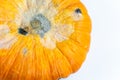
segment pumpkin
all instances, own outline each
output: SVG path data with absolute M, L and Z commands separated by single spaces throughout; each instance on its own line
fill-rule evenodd
M 87 55 L 88 49 L 89 51 L 90 41 L 91 25 L 91 21 L 86 9 L 82 3 L 78 0 L 24 0 L 0 0 L 0 80 L 58 80 L 59 78 L 63 78 L 67 77 L 72 73 L 76 72 L 81 66 L 85 59 Z

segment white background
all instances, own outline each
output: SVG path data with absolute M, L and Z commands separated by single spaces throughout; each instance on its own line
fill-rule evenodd
M 92 32 L 91 37 L 92 35 L 91 47 L 89 52 L 87 58 L 79 71 L 65 79 L 60 79 L 63 80 L 120 80 L 120 0 L 80 0 L 84 3 L 88 10 L 89 15 L 91 16 L 92 22 Z

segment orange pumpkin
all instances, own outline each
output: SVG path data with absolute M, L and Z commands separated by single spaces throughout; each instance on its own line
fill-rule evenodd
M 86 9 L 82 3 L 78 0 L 24 0 L 0 0 L 0 80 L 55 80 L 69 76 L 70 74 L 75 72 L 79 69 L 86 57 L 86 55 L 89 49 L 90 42 L 91 22 Z

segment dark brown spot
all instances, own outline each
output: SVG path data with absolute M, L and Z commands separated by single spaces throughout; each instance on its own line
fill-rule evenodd
M 21 28 L 18 29 L 18 33 L 19 33 L 23 35 L 27 35 L 28 32 L 25 30 Z
M 82 11 L 78 8 L 74 11 L 77 13 L 82 13 Z

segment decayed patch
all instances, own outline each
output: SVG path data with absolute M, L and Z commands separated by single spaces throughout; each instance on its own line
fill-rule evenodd
M 27 31 L 28 35 L 31 34 L 35 34 L 40 35 L 40 41 L 43 46 L 47 48 L 52 49 L 56 47 L 56 42 L 61 42 L 67 39 L 68 39 L 68 38 L 74 31 L 73 26 L 72 26 L 69 24 L 55 23 L 54 19 L 55 17 L 58 13 L 57 9 L 55 8 L 53 2 L 52 4 L 52 0 L 26 0 L 22 3 L 25 5 L 23 5 L 24 7 L 21 6 L 18 8 L 19 14 L 17 15 L 15 21 L 17 25 L 18 23 L 18 27 L 19 29 L 23 28 L 21 29 L 26 29 L 27 26 Z M 39 18 L 38 20 L 36 16 L 37 21 L 36 22 L 37 22 L 36 24 L 35 22 L 34 19 L 36 15 L 41 15 L 37 17 Z M 33 26 L 31 26 L 31 21 L 35 23 Z M 36 25 L 39 27 L 34 27 Z M 73 17 L 74 18 L 75 18 L 74 14 Z M 41 28 L 44 30 L 40 30 Z M 37 24 L 39 23 L 40 25 Z M 48 29 L 46 30 L 43 29 Z M 78 17 L 77 15 L 76 17 Z M 34 29 L 35 28 L 37 29 Z
M 55 29 L 54 36 L 57 42 L 61 42 L 67 39 L 70 39 L 68 38 L 74 31 L 74 27 L 70 25 L 66 24 L 59 24 L 57 25 L 56 25 Z
M 52 26 L 52 29 L 46 34 L 44 38 L 41 39 L 41 41 L 42 45 L 46 47 L 46 48 L 53 49 L 56 47 L 56 42 L 61 42 L 65 40 L 69 39 L 69 37 L 74 31 L 74 30 L 73 26 L 66 24 L 57 24 L 56 26 L 55 24 L 53 28 Z
M 72 16 L 73 20 L 78 21 L 83 18 L 82 13 L 82 12 L 78 7 L 72 14 Z
M 8 32 L 9 34 L 9 29 L 7 25 L 0 25 L 0 41 L 3 37 L 4 39 L 4 37 Z
M 8 26 L 6 25 L 0 25 L 0 49 L 9 49 L 12 45 L 13 44 L 16 42 L 17 38 L 9 33 L 9 31 L 10 31 Z

